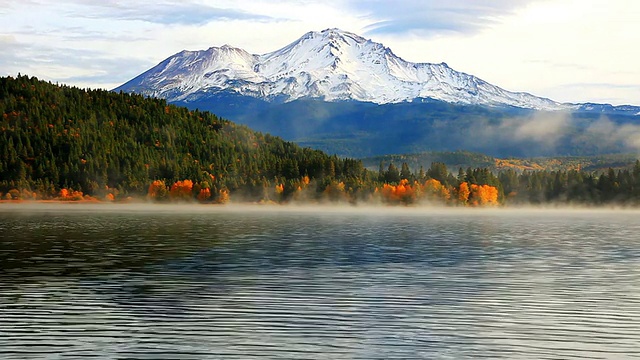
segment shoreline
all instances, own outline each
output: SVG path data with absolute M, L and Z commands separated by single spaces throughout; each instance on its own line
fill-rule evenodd
M 69 210 L 73 212 L 80 211 L 136 213 L 163 213 L 167 212 L 180 214 L 199 213 L 228 213 L 232 214 L 253 213 L 290 213 L 311 215 L 320 214 L 326 214 L 381 215 L 448 215 L 457 216 L 461 214 L 489 215 L 494 214 L 507 215 L 536 214 L 543 215 L 547 214 L 552 215 L 558 213 L 593 214 L 617 212 L 626 213 L 640 213 L 640 207 L 626 206 L 596 206 L 546 205 L 511 205 L 480 207 L 446 206 L 434 204 L 422 204 L 407 206 L 403 206 L 384 204 L 364 204 L 356 205 L 344 203 L 291 203 L 287 204 L 269 203 L 231 203 L 225 204 L 189 202 L 159 203 L 133 199 L 132 200 L 111 202 L 91 200 L 68 201 L 64 200 L 0 200 L 0 214 L 15 211 L 22 213 L 32 213 Z

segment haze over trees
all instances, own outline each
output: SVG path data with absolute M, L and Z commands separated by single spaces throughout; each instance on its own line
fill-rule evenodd
M 210 113 L 167 104 L 164 100 L 102 90 L 88 90 L 56 85 L 26 76 L 0 78 L 0 193 L 4 200 L 22 199 L 99 200 L 116 201 L 134 197 L 160 201 L 197 201 L 205 203 L 223 203 L 234 201 L 287 203 L 292 201 L 307 202 L 327 201 L 355 203 L 366 202 L 407 205 L 425 203 L 453 205 L 489 206 L 507 203 L 545 203 L 549 202 L 595 204 L 619 203 L 637 204 L 640 198 L 640 163 L 631 169 L 593 173 L 576 170 L 540 171 L 518 171 L 511 169 L 494 172 L 487 168 L 448 169 L 442 162 L 434 162 L 427 168 L 413 168 L 406 163 L 381 163 L 378 172 L 366 170 L 361 160 L 333 156 L 262 133 L 220 118 Z

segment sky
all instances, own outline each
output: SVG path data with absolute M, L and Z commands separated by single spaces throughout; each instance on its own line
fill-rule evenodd
M 510 91 L 523 91 L 562 102 L 589 102 L 640 105 L 640 0 L 404 0 L 189 0 L 177 1 L 153 0 L 0 0 L 0 76 L 24 74 L 55 82 L 87 88 L 115 88 L 181 50 L 200 50 L 227 44 L 258 54 L 274 51 L 294 41 L 307 32 L 336 28 L 356 33 L 391 48 L 396 55 L 413 62 L 446 63 L 455 70 L 471 74 Z

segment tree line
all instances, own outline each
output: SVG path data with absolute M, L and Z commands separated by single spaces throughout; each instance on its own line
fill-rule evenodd
M 357 203 L 366 202 L 409 205 L 427 203 L 470 206 L 550 202 L 592 204 L 624 203 L 636 205 L 640 197 L 640 163 L 632 169 L 612 170 L 601 174 L 576 171 L 502 171 L 496 174 L 485 168 L 458 169 L 457 177 L 442 163 L 435 162 L 427 169 L 410 169 L 406 162 L 399 166 L 381 163 L 377 172 L 365 168 L 360 160 L 331 156 L 228 121 L 206 111 L 191 110 L 139 95 L 54 85 L 31 76 L 0 77 L 0 195 L 4 200 L 37 199 L 118 201 L 132 198 L 145 198 L 155 201 L 197 201 L 205 203 L 222 203 L 233 201 L 286 203 L 293 201 L 313 202 L 324 201 Z

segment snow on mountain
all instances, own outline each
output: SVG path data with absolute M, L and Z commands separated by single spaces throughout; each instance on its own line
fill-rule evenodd
M 567 109 L 572 106 L 525 93 L 508 91 L 488 83 L 474 76 L 453 70 L 445 64 L 417 63 L 408 62 L 397 56 L 387 47 L 352 33 L 334 29 L 328 29 L 320 32 L 310 32 L 280 50 L 261 55 L 253 55 L 244 50 L 226 45 L 201 51 L 183 51 L 170 57 L 146 72 L 115 89 L 124 91 L 165 98 L 169 101 L 194 101 L 217 92 L 228 91 L 269 101 L 291 101 L 304 98 L 318 98 L 328 101 L 355 100 L 382 104 L 410 101 L 426 98 L 461 104 L 474 104 L 494 106 L 510 106 L 542 110 L 554 110 Z

